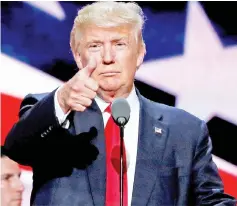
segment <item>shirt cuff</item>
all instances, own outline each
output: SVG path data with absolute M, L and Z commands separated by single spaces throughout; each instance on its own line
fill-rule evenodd
M 58 91 L 61 87 L 59 87 L 56 91 L 54 97 L 54 99 L 55 113 L 59 123 L 62 127 L 67 129 L 68 127 L 69 129 L 69 120 L 66 119 L 70 112 L 71 112 L 70 110 L 65 114 L 59 104 L 57 97 Z

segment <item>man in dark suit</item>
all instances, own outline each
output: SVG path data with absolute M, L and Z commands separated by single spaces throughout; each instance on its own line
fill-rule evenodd
M 105 128 L 110 116 L 106 109 L 116 98 L 121 97 L 126 98 L 131 108 L 130 120 L 125 127 L 124 137 L 127 165 L 126 176 L 127 180 L 125 200 L 124 205 L 144 206 L 167 205 L 235 205 L 236 201 L 231 196 L 224 194 L 223 185 L 211 155 L 212 148 L 206 124 L 194 116 L 182 110 L 153 102 L 143 97 L 134 86 L 134 77 L 136 71 L 142 63 L 146 51 L 142 36 L 144 18 L 141 8 L 133 3 L 111 2 L 99 2 L 87 6 L 79 11 L 73 26 L 70 43 L 74 58 L 79 69 L 78 73 L 62 86 L 47 94 L 29 94 L 22 102 L 20 112 L 20 120 L 14 125 L 6 139 L 5 145 L 11 157 L 20 163 L 32 166 L 33 170 L 33 189 L 31 199 L 33 205 L 44 205 L 71 206 L 78 205 L 115 206 L 119 205 L 119 200 L 114 198 L 118 196 L 117 189 L 110 185 L 111 180 L 109 174 L 116 168 L 109 151 L 107 141 L 113 141 L 114 136 L 107 137 Z

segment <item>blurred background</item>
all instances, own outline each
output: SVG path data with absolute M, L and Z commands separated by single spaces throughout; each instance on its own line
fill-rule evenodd
M 137 2 L 142 7 L 147 18 L 144 33 L 144 39 L 148 50 L 143 64 L 136 74 L 136 85 L 142 94 L 152 100 L 183 109 L 206 121 L 208 126 L 213 145 L 213 159 L 217 165 L 225 186 L 225 192 L 237 197 L 237 28 L 236 24 L 237 14 L 237 2 L 162 2 Z M 89 3 L 80 1 L 74 2 L 41 2 L 37 1 L 27 2 L 1 2 L 1 73 L 0 77 L 1 101 L 1 144 L 4 144 L 5 138 L 12 126 L 18 119 L 18 111 L 22 98 L 29 93 L 48 92 L 53 90 L 73 76 L 76 72 L 77 68 L 70 50 L 69 41 L 71 28 L 78 9 Z M 28 205 L 32 182 L 32 173 L 31 168 L 21 166 L 23 172 L 21 177 L 26 187 L 24 194 L 23 205 Z

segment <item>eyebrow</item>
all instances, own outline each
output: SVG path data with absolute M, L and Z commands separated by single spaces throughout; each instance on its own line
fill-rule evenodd
M 1 175 L 1 179 L 5 179 L 5 178 L 14 176 L 15 175 L 10 173 L 6 173 Z
M 103 41 L 97 39 L 93 39 L 87 42 L 88 43 L 93 43 L 98 42 L 99 43 Z
M 112 42 L 123 41 L 128 41 L 128 38 L 126 37 L 122 37 L 118 38 L 114 38 L 112 41 Z
M 1 179 L 8 177 L 12 177 L 12 176 L 16 175 L 20 177 L 22 173 L 20 172 L 16 174 L 12 173 L 9 173 L 1 174 Z
M 116 37 L 111 40 L 112 42 L 123 41 L 125 40 L 128 41 L 128 38 L 126 37 L 118 37 L 116 38 Z M 89 41 L 88 40 L 87 44 L 94 43 L 103 43 L 103 41 L 97 39 L 93 39 Z

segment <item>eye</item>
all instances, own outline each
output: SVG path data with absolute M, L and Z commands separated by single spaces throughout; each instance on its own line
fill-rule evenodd
M 101 45 L 102 44 L 97 43 L 93 43 L 89 45 L 89 50 L 92 51 L 96 51 L 100 49 Z
M 116 42 L 116 46 L 125 46 L 126 44 L 122 42 L 118 42 L 117 44 Z
M 7 175 L 3 175 L 1 178 L 4 182 L 4 180 L 7 181 L 13 176 L 9 174 L 5 174 Z
M 88 47 L 93 48 L 99 47 L 98 46 L 98 44 L 93 44 Z

